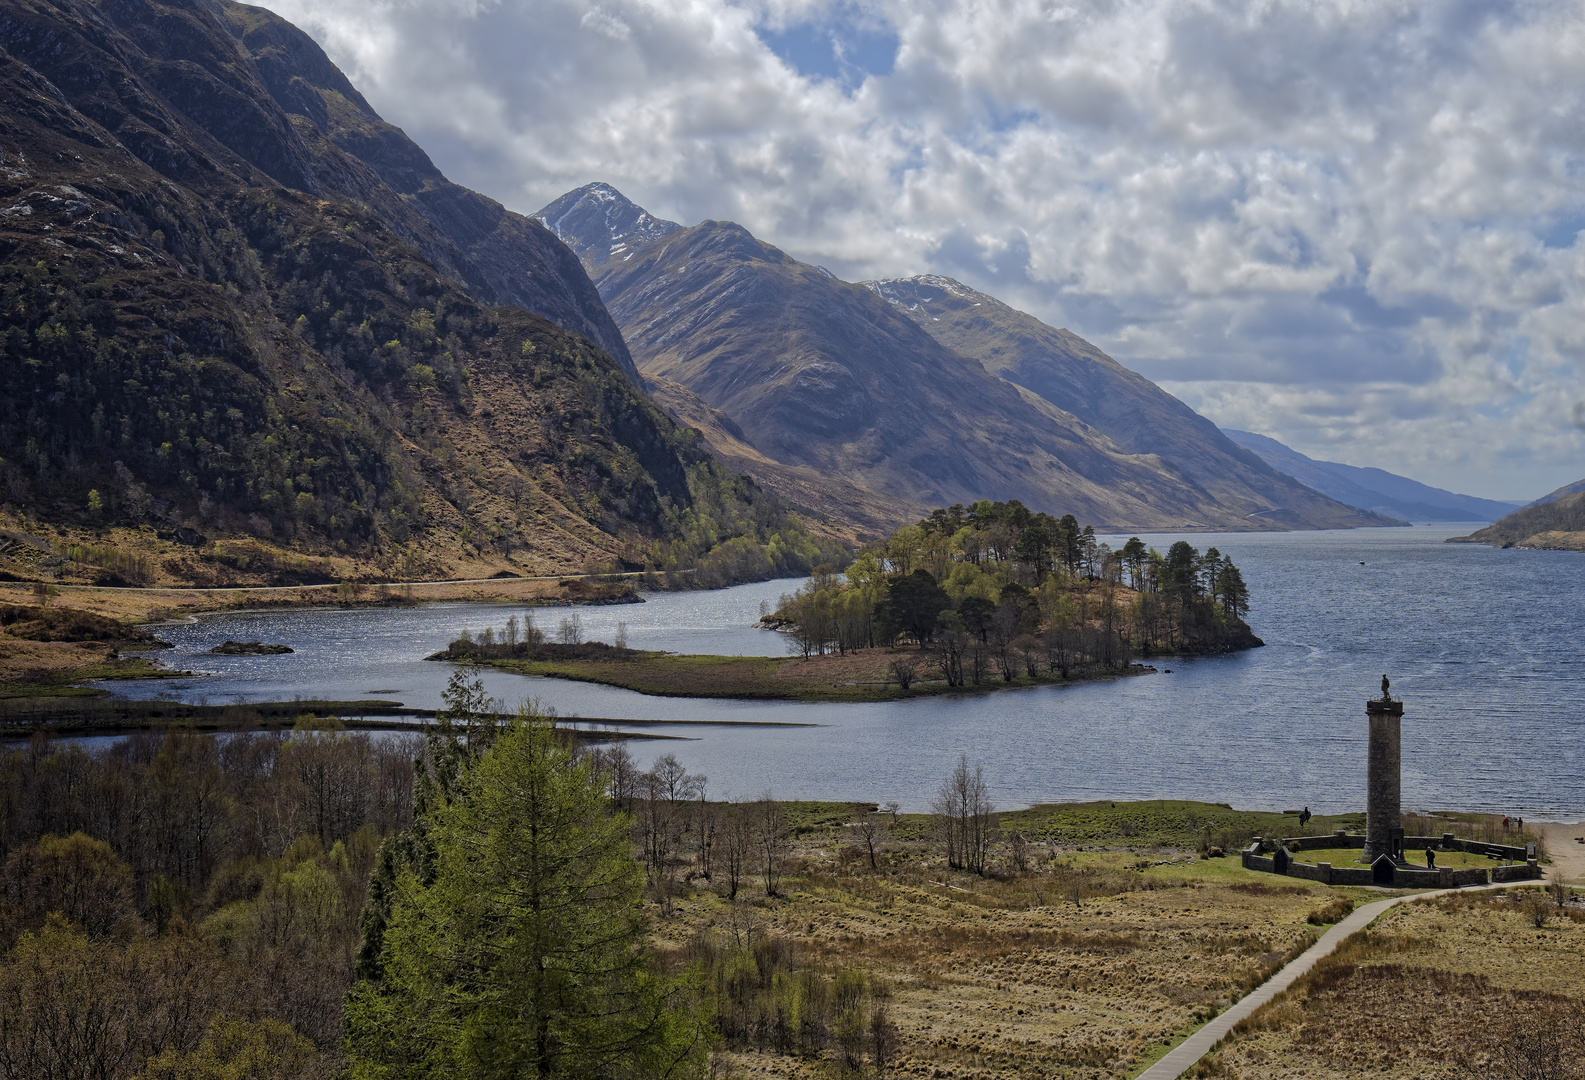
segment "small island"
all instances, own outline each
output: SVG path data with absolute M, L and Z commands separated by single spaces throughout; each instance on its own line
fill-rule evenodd
M 278 655 L 294 653 L 293 649 L 286 645 L 267 643 L 257 641 L 243 642 L 228 640 L 210 649 L 208 653 L 212 655 L 242 656 L 263 655 Z
M 1243 620 L 1249 595 L 1238 567 L 1212 547 L 1203 553 L 1179 540 L 1163 556 L 1135 536 L 1115 551 L 1073 518 L 1032 513 L 1017 501 L 945 508 L 862 551 L 843 573 L 824 565 L 759 622 L 786 635 L 788 657 L 687 655 L 629 649 L 622 633 L 614 644 L 583 640 L 577 618 L 563 619 L 552 642 L 525 616 L 475 638 L 466 633 L 427 659 L 484 664 L 524 674 L 606 684 L 652 695 L 770 700 L 872 702 L 946 693 L 981 692 L 1150 673 L 1140 657 L 1224 653 L 1263 645 Z

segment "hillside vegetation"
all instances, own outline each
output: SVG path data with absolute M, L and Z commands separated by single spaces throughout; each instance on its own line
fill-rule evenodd
M 445 181 L 419 149 L 378 117 L 305 35 L 261 9 L 190 2 L 104 6 L 69 0 L 6 5 L 0 83 L 9 101 L 0 141 L 0 484 L 12 532 L 3 571 L 13 577 L 55 577 L 68 562 L 129 584 L 248 584 L 565 572 L 615 564 L 686 568 L 728 542 L 701 581 L 798 571 L 839 552 L 811 540 L 771 497 L 715 464 L 695 434 L 680 429 L 642 393 L 615 327 L 575 257 L 540 225 Z
M 1495 547 L 1585 551 L 1585 491 L 1576 491 L 1558 498 L 1525 506 L 1469 536 L 1450 538 L 1448 542 L 1489 544 Z

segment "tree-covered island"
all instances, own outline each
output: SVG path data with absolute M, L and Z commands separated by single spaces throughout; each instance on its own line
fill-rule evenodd
M 1243 620 L 1250 598 L 1240 570 L 1214 547 L 1201 552 L 1184 540 L 1173 543 L 1164 555 L 1134 536 L 1115 551 L 1073 517 L 1032 512 L 1020 503 L 983 501 L 941 509 L 863 550 L 843 571 L 823 565 L 761 621 L 786 633 L 792 658 L 693 656 L 628 649 L 625 643 L 584 642 L 576 618 L 563 620 L 552 641 L 528 619 L 474 638 L 466 634 L 430 659 L 480 662 L 527 674 L 598 682 L 656 695 L 838 701 L 888 700 L 921 694 L 1037 684 L 1142 672 L 1137 657 L 1220 653 L 1262 645 Z

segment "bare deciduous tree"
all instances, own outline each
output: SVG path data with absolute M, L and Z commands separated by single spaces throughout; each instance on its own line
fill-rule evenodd
M 767 896 L 777 896 L 786 849 L 786 826 L 784 812 L 771 793 L 767 792 L 756 805 L 757 842 L 762 860 L 762 871 Z
M 971 772 L 965 755 L 960 755 L 960 760 L 953 772 L 943 783 L 931 807 L 939 817 L 948 863 L 953 869 L 964 869 L 984 875 L 988 850 L 997 825 L 981 766 L 976 765 Z
M 1553 868 L 1548 885 L 1548 891 L 1557 908 L 1562 909 L 1568 903 L 1571 892 L 1568 886 L 1562 868 Z
M 719 853 L 721 857 L 721 867 L 726 876 L 728 899 L 735 899 L 743 879 L 746 875 L 756 848 L 755 827 L 754 821 L 747 809 L 740 805 L 732 804 L 724 809 L 720 826 Z
M 700 875 L 709 880 L 712 875 L 712 858 L 716 842 L 718 815 L 715 808 L 708 801 L 706 795 L 706 778 L 701 775 L 696 777 L 693 825 L 695 830 Z
M 906 655 L 892 660 L 889 665 L 891 675 L 901 690 L 907 691 L 917 678 L 919 670 L 919 661 L 913 656 Z
M 856 821 L 848 825 L 847 829 L 851 842 L 865 850 L 872 870 L 877 868 L 876 850 L 886 841 L 888 834 L 886 826 L 881 816 L 881 811 L 867 812 Z
M 1014 830 L 1009 839 L 1010 858 L 1014 870 L 1019 873 L 1024 873 L 1028 871 L 1029 857 L 1029 846 L 1021 832 Z

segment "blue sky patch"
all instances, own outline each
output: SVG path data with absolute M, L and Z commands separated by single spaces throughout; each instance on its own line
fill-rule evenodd
M 817 20 L 787 26 L 779 30 L 764 26 L 757 28 L 758 35 L 777 56 L 807 78 L 835 81 L 851 92 L 868 77 L 889 75 L 893 70 L 900 41 L 894 29 L 850 4 L 836 4 L 829 8 Z

